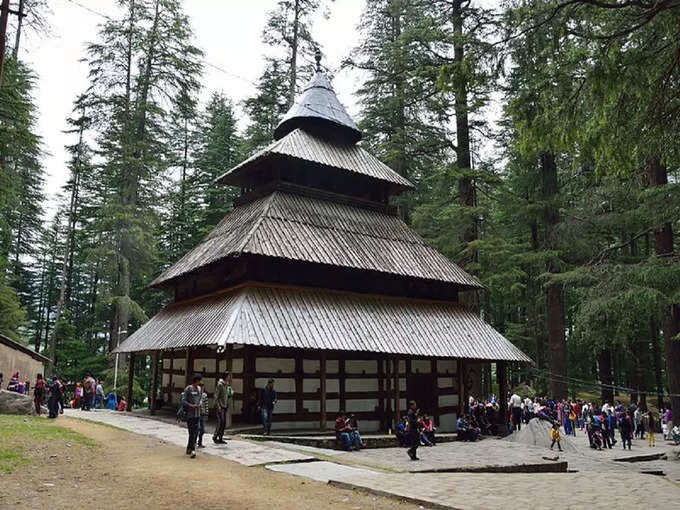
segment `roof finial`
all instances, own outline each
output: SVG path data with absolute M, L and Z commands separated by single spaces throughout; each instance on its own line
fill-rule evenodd
M 315 49 L 316 70 L 316 71 L 321 73 L 321 63 L 320 65 L 321 59 L 321 52 L 318 46 Z

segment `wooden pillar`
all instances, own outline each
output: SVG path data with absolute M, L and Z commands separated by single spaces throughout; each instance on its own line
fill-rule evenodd
M 496 364 L 496 372 L 499 389 L 498 399 L 499 407 L 499 425 L 505 426 L 508 422 L 507 416 L 508 414 L 507 401 L 508 403 L 507 394 L 508 390 L 507 377 L 507 365 L 505 361 L 498 361 Z
M 385 417 L 385 397 L 384 393 L 385 389 L 385 383 L 384 379 L 385 375 L 384 370 L 384 361 L 381 357 L 378 361 L 378 381 L 379 403 L 378 407 L 379 411 L 379 430 L 385 432 L 387 428 Z
M 168 398 L 168 403 L 171 405 L 174 397 L 174 351 L 172 348 L 169 352 L 170 356 L 170 365 L 169 363 L 170 378 L 168 384 L 169 393 Z
M 232 384 L 232 379 L 233 353 L 233 344 L 228 344 L 225 351 L 226 355 L 226 371 L 229 372 L 228 380 L 224 382 L 229 386 L 233 385 Z M 230 428 L 232 424 L 232 419 L 233 407 L 234 403 L 232 399 L 232 402 L 228 402 L 228 406 L 226 416 L 226 427 Z
M 150 408 L 150 412 L 153 416 L 156 411 L 156 402 L 158 391 L 158 377 L 159 355 L 160 351 L 155 351 L 152 356 L 152 372 L 151 391 L 149 403 Z
M 189 386 L 192 382 L 193 368 L 193 352 L 191 348 L 187 348 L 185 358 L 185 387 Z
M 385 405 L 386 409 L 385 426 L 388 430 L 386 431 L 391 432 L 391 429 L 394 416 L 393 414 L 392 399 L 392 376 L 391 363 L 389 357 L 385 356 L 384 360 L 385 370 Z
M 213 398 L 214 398 L 216 391 L 221 372 L 220 365 L 220 360 L 224 357 L 224 353 L 220 353 L 216 348 L 215 355 L 215 362 L 214 385 L 215 389 L 213 393 Z
M 326 387 L 326 353 L 322 351 L 320 359 L 320 429 L 325 431 L 327 424 L 326 399 L 327 388 Z
M 458 402 L 459 402 L 457 415 L 459 417 L 465 414 L 465 411 L 467 404 L 465 385 L 464 363 L 462 359 L 458 359 L 457 362 L 458 389 Z
M 439 401 L 439 380 L 437 372 L 437 363 L 436 359 L 431 359 L 430 370 L 431 374 L 433 374 L 434 384 L 433 390 L 435 405 L 434 409 L 431 410 L 433 422 L 434 422 L 436 427 L 438 427 L 440 422 Z
M 345 387 L 346 373 L 345 360 L 340 358 L 339 363 L 339 406 L 341 411 L 346 411 Z M 340 353 L 340 357 L 344 354 Z
M 393 375 L 394 381 L 393 385 L 394 395 L 394 430 L 396 430 L 400 419 L 400 395 L 399 372 L 399 361 L 398 357 L 393 357 Z
M 302 351 L 298 349 L 295 353 L 295 404 L 296 413 L 299 417 L 303 412 L 303 366 Z
M 126 411 L 131 412 L 132 411 L 133 401 L 133 389 L 134 371 L 135 353 L 130 353 L 129 356 L 128 379 L 127 398 L 127 406 Z
M 243 403 L 242 410 L 245 419 L 247 419 L 249 415 L 250 397 L 253 391 L 255 391 L 255 357 L 251 346 L 244 346 L 244 362 L 243 385 Z

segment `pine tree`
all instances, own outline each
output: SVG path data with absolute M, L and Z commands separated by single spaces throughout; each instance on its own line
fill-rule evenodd
M 304 84 L 310 79 L 315 71 L 315 66 L 313 58 L 318 45 L 311 35 L 311 17 L 323 7 L 323 0 L 279 0 L 276 9 L 269 13 L 262 37 L 263 42 L 272 48 L 272 54 L 266 57 L 264 70 L 258 81 L 256 94 L 244 102 L 244 107 L 250 121 L 245 133 L 244 152 L 250 154 L 262 148 L 271 142 L 274 129 L 283 115 L 293 104 L 296 95 Z
M 168 115 L 182 98 L 197 93 L 202 53 L 191 43 L 192 31 L 178 0 L 130 0 L 121 3 L 127 9 L 122 20 L 110 20 L 103 25 L 98 42 L 90 45 L 88 51 L 91 85 L 88 91 L 89 106 L 98 113 L 94 126 L 98 133 L 99 152 L 104 161 L 100 178 L 107 190 L 98 219 L 98 230 L 105 234 L 100 238 L 109 245 L 104 249 L 117 272 L 106 276 L 111 286 L 111 299 L 114 309 L 110 332 L 111 346 L 115 346 L 126 337 L 131 315 L 140 320 L 145 317 L 141 307 L 132 297 L 133 292 L 139 292 L 153 272 L 154 228 L 158 223 L 157 199 L 160 193 L 159 178 L 167 169 L 171 151 L 167 133 L 171 120 Z

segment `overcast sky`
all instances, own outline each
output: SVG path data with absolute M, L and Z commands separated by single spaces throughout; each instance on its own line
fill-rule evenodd
M 66 127 L 65 119 L 71 114 L 73 99 L 87 87 L 87 66 L 82 60 L 87 42 L 96 40 L 99 24 L 105 19 L 87 9 L 113 17 L 117 16 L 116 0 L 53 0 L 49 3 L 53 11 L 49 19 L 52 34 L 41 37 L 29 33 L 22 42 L 20 58 L 28 62 L 38 75 L 36 98 L 39 114 L 38 130 L 48 154 L 44 161 L 47 176 L 46 189 L 50 202 L 69 177 L 66 167 L 67 156 L 63 146 L 74 141 L 62 132 Z M 267 12 L 276 6 L 277 0 L 184 0 L 186 12 L 190 16 L 196 39 L 194 43 L 204 51 L 206 62 L 226 70 L 229 75 L 206 64 L 202 82 L 203 86 L 202 97 L 206 99 L 214 90 L 222 90 L 237 103 L 253 94 L 253 83 L 261 73 L 265 54 L 272 49 L 261 43 L 261 35 Z M 330 16 L 327 20 L 320 18 L 314 24 L 313 33 L 325 52 L 325 65 L 332 69 L 336 69 L 358 40 L 357 25 L 364 6 L 364 0 L 337 0 L 329 4 Z M 349 71 L 335 72 L 334 87 L 340 99 L 353 117 L 357 114 L 354 92 L 359 84 L 359 76 Z

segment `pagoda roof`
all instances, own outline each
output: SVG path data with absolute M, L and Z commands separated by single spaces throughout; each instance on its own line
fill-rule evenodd
M 483 288 L 481 283 L 426 243 L 421 237 L 396 216 L 356 205 L 279 191 L 275 191 L 268 195 L 235 208 L 199 244 L 152 282 L 152 286 L 161 285 L 228 257 L 251 254 L 365 270 L 450 283 L 469 288 Z
M 324 137 L 313 134 L 310 130 L 300 128 L 294 130 L 223 174 L 216 181 L 220 183 L 233 184 L 239 184 L 239 177 L 266 159 L 273 156 L 280 156 L 310 162 L 361 175 L 396 185 L 402 189 L 413 188 L 413 184 L 369 153 L 357 144 L 338 139 L 332 141 Z
M 389 297 L 319 289 L 246 284 L 227 291 L 193 300 L 171 304 L 148 321 L 121 344 L 114 352 L 134 352 L 175 349 L 202 346 L 216 346 L 219 351 L 229 344 L 239 344 L 278 347 L 384 353 L 419 356 L 531 362 L 530 358 L 474 313 L 455 303 Z
M 352 143 L 356 143 L 361 139 L 362 135 L 356 124 L 339 101 L 328 78 L 319 68 L 310 81 L 305 87 L 302 94 L 285 115 L 274 131 L 274 139 L 281 139 L 287 134 L 300 127 L 312 125 L 324 125 L 328 127 L 338 136 L 343 138 Z

